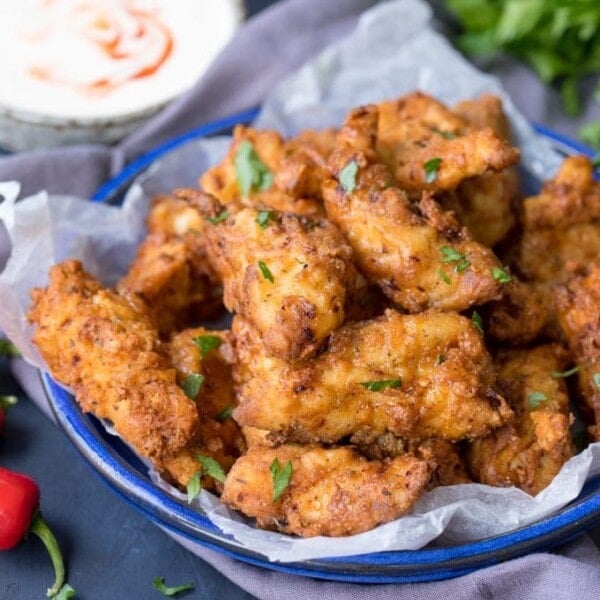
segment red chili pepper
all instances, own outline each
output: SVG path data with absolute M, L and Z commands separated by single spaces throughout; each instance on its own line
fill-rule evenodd
M 47 596 L 51 597 L 55 596 L 63 586 L 65 573 L 63 559 L 57 542 L 50 529 L 42 518 L 39 509 L 40 492 L 37 483 L 29 477 L 0 467 L 0 550 L 8 550 L 14 547 L 29 533 L 33 533 L 41 539 L 50 555 L 55 571 L 55 581 L 52 587 L 48 589 Z
M 17 400 L 16 396 L 0 396 L 0 434 L 2 431 L 4 426 L 5 414 L 6 410 L 10 407 L 16 404 Z

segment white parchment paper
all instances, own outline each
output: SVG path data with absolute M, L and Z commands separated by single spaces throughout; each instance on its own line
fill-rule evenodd
M 264 104 L 257 126 L 277 128 L 289 135 L 302 128 L 339 125 L 348 109 L 359 104 L 382 100 L 420 89 L 450 104 L 488 92 L 499 94 L 504 100 L 525 170 L 539 179 L 550 178 L 561 159 L 548 142 L 535 134 L 493 77 L 480 73 L 453 50 L 449 43 L 431 28 L 429 6 L 418 0 L 400 0 L 381 4 L 364 14 L 355 33 L 330 47 L 286 81 L 279 84 Z M 229 140 L 216 138 L 191 142 L 158 161 L 133 184 L 121 209 L 94 203 L 79 198 L 50 196 L 43 192 L 17 202 L 19 184 L 12 182 L 0 184 L 0 217 L 9 232 L 13 252 L 0 278 L 0 327 L 17 345 L 31 364 L 45 368 L 37 350 L 31 342 L 32 330 L 26 320 L 30 288 L 46 285 L 49 266 L 67 258 L 81 258 L 87 270 L 109 285 L 122 275 L 144 233 L 143 221 L 151 196 L 177 186 L 194 185 L 200 173 L 223 157 Z M 340 539 L 319 537 L 304 539 L 258 530 L 246 519 L 223 506 L 217 498 L 204 490 L 195 502 L 221 530 L 233 536 L 239 543 L 276 561 L 293 561 L 380 551 L 417 549 L 434 540 L 440 544 L 456 543 L 487 538 L 534 522 L 556 511 L 578 496 L 586 479 L 600 474 L 600 444 L 596 443 L 569 461 L 548 488 L 534 498 L 516 488 L 506 489 L 473 484 L 437 488 L 423 495 L 408 515 L 363 534 Z M 154 481 L 171 494 L 185 497 L 152 473 Z

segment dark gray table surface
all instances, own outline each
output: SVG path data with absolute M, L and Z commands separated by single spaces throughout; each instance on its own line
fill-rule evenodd
M 42 510 L 60 542 L 68 567 L 68 578 L 82 600 L 149 599 L 162 597 L 152 586 L 153 577 L 164 576 L 169 586 L 194 581 L 196 590 L 179 597 L 190 598 L 239 600 L 253 598 L 210 566 L 181 547 L 106 487 L 57 428 L 27 398 L 10 375 L 6 359 L 0 359 L 0 394 L 14 393 L 20 395 L 20 403 L 9 413 L 4 435 L 0 440 L 0 464 L 12 469 L 30 474 L 38 481 L 42 490 Z M 0 554 L 0 600 L 32 600 L 45 597 L 45 591 L 53 579 L 51 564 L 40 543 L 33 538 L 9 552 Z M 573 135 L 577 124 L 564 119 L 553 94 L 545 111 L 549 122 L 558 129 Z M 529 92 L 509 76 L 502 77 L 510 92 L 527 116 L 531 99 L 522 95 Z M 248 0 L 246 4 L 251 17 L 275 0 Z M 599 117 L 598 110 L 595 106 L 587 117 Z

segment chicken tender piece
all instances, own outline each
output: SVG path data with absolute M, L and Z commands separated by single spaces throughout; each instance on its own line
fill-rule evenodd
M 569 401 L 564 379 L 552 377 L 552 373 L 562 371 L 565 366 L 564 352 L 557 345 L 545 345 L 530 349 L 518 349 L 501 352 L 496 362 L 510 402 L 515 414 L 514 420 L 485 437 L 472 441 L 468 456 L 469 464 L 476 479 L 482 483 L 500 487 L 515 486 L 534 496 L 549 485 L 562 466 L 575 453 L 569 430 L 570 422 Z
M 491 128 L 498 137 L 503 140 L 510 141 L 510 125 L 507 117 L 503 109 L 502 100 L 497 96 L 489 94 L 484 94 L 475 99 L 465 100 L 458 103 L 451 109 L 453 113 L 463 119 L 471 128 L 478 129 Z
M 545 282 L 563 282 L 573 273 L 599 258 L 600 254 L 600 183 L 593 181 L 593 166 L 588 158 L 580 156 L 566 159 L 553 180 L 546 182 L 538 196 L 526 198 L 523 204 L 523 221 L 524 233 L 521 241 L 518 261 L 520 270 L 530 279 Z
M 308 131 L 295 138 L 286 141 L 277 132 L 270 130 L 257 130 L 250 127 L 238 126 L 234 130 L 232 143 L 228 154 L 221 163 L 205 172 L 200 179 L 200 186 L 204 191 L 213 195 L 224 205 L 237 200 L 245 206 L 253 208 L 271 208 L 278 211 L 289 212 L 316 217 L 322 216 L 322 208 L 320 184 L 326 172 L 326 159 L 332 148 L 335 135 L 332 129 L 320 133 Z M 249 163 L 261 177 L 248 191 L 239 183 L 244 163 Z
M 419 439 L 437 437 L 453 441 L 480 436 L 503 424 L 512 414 L 496 387 L 496 375 L 479 333 L 469 319 L 454 313 L 432 313 L 417 315 L 403 315 L 389 309 L 383 317 L 370 321 L 347 324 L 331 335 L 326 348 L 320 355 L 303 363 L 293 364 L 266 356 L 255 333 L 247 323 L 237 316 L 232 324 L 237 360 L 234 371 L 239 403 L 233 415 L 238 423 L 279 433 L 290 441 L 334 443 L 347 437 L 354 443 L 367 444 L 388 431 L 398 436 Z
M 360 452 L 372 460 L 382 460 L 386 458 L 393 458 L 407 454 L 411 454 L 433 463 L 435 467 L 427 489 L 432 489 L 438 486 L 452 485 L 472 482 L 460 445 L 444 440 L 432 438 L 425 440 L 413 441 L 397 437 L 390 433 L 386 433 L 379 437 L 371 444 L 359 447 Z
M 500 264 L 491 250 L 474 241 L 466 229 L 461 227 L 450 213 L 444 212 L 429 194 L 425 194 L 418 204 L 412 204 L 404 192 L 393 185 L 388 169 L 376 159 L 369 147 L 376 131 L 377 113 L 376 107 L 364 107 L 351 112 L 340 134 L 339 149 L 331 156 L 330 167 L 333 176 L 323 184 L 323 191 L 328 218 L 338 226 L 354 250 L 358 268 L 369 280 L 378 284 L 389 299 L 410 312 L 419 312 L 429 308 L 459 311 L 500 297 L 501 284 L 493 276 L 494 269 L 500 268 Z M 350 186 L 346 183 L 348 169 L 355 168 L 355 177 Z
M 174 335 L 168 347 L 171 362 L 177 370 L 177 379 L 180 386 L 184 386 L 189 377 L 200 377 L 202 382 L 198 393 L 193 400 L 198 410 L 199 422 L 197 433 L 187 446 L 174 456 L 165 460 L 162 467 L 164 476 L 184 490 L 190 479 L 197 473 L 201 473 L 201 484 L 204 489 L 220 492 L 222 484 L 204 472 L 198 455 L 215 459 L 226 473 L 238 457 L 244 452 L 246 447 L 240 428 L 230 415 L 236 403 L 231 372 L 232 352 L 229 331 L 210 331 L 201 327 L 186 330 Z
M 368 461 L 349 448 L 326 449 L 316 446 L 303 447 L 288 445 L 276 448 L 254 447 L 246 455 L 237 460 L 228 474 L 221 499 L 227 505 L 255 519 L 259 527 L 307 537 L 314 536 L 344 536 L 358 534 L 395 519 L 409 511 L 424 489 L 431 474 L 431 464 L 410 455 L 379 461 Z M 281 497 L 274 502 L 271 468 L 276 458 L 282 469 L 290 461 L 292 469 L 289 482 Z
M 28 319 L 38 327 L 33 338 L 54 377 L 63 384 L 72 388 L 82 409 L 100 418 L 110 420 L 119 434 L 141 454 L 158 463 L 165 457 L 174 454 L 186 445 L 195 433 L 198 422 L 197 409 L 177 384 L 175 372 L 163 354 L 157 333 L 147 316 L 111 290 L 102 289 L 99 283 L 83 271 L 80 261 L 67 261 L 51 268 L 49 286 L 45 289 L 38 288 L 32 291 L 33 304 Z
M 595 425 L 591 429 L 592 438 L 600 442 L 600 262 L 596 262 L 554 290 L 553 299 L 559 325 L 580 369 L 578 374 L 579 388 L 587 406 L 587 412 L 592 414 Z
M 516 346 L 527 345 L 542 335 L 553 331 L 554 318 L 551 308 L 550 293 L 546 285 L 526 283 L 514 277 L 503 288 L 503 295 L 500 300 L 488 303 L 483 309 L 486 323 L 486 333 L 496 341 Z
M 261 225 L 259 211 L 247 208 L 231 212 L 226 220 L 206 230 L 206 244 L 212 263 L 223 281 L 225 306 L 231 311 L 241 314 L 257 329 L 269 354 L 288 360 L 308 358 L 317 352 L 329 334 L 344 322 L 347 291 L 354 288 L 356 272 L 352 262 L 352 251 L 336 228 L 326 220 L 312 220 L 293 214 L 272 213 Z M 204 205 L 198 205 L 201 212 L 210 218 L 219 210 L 212 198 L 206 195 Z
M 497 136 L 491 128 L 475 129 L 468 127 L 466 122 L 439 102 L 422 93 L 418 92 L 392 101 L 383 102 L 378 105 L 380 115 L 377 131 L 377 151 L 391 170 L 400 187 L 409 193 L 419 195 L 422 190 L 443 191 L 454 189 L 463 181 L 490 171 L 497 172 L 517 163 L 520 155 L 519 151 Z M 429 176 L 425 166 L 432 158 L 441 160 L 434 177 Z

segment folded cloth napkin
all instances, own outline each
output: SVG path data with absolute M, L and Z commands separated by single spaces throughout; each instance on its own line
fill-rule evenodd
M 15 179 L 22 181 L 24 195 L 44 188 L 51 192 L 88 196 L 104 181 L 141 153 L 173 136 L 213 119 L 259 104 L 271 87 L 330 42 L 352 29 L 359 13 L 373 5 L 375 0 L 338 0 L 334 3 L 315 0 L 286 0 L 275 5 L 245 25 L 194 88 L 125 140 L 115 147 L 91 146 L 47 150 L 10 156 L 0 160 L 0 180 Z M 238 585 L 259 598 L 319 599 L 354 598 L 534 598 L 600 598 L 600 553 L 589 538 L 584 538 L 561 549 L 560 553 L 537 553 L 449 581 L 416 584 L 369 586 L 324 582 L 265 570 L 238 562 L 209 550 L 203 551 L 203 558 Z M 519 92 L 516 96 L 529 99 L 524 111 L 531 118 L 544 121 L 549 107 L 554 101 L 532 75 L 521 68 L 509 68 L 504 62 L 499 76 Z M 33 399 L 44 405 L 36 375 L 21 362 L 16 362 L 15 373 Z

